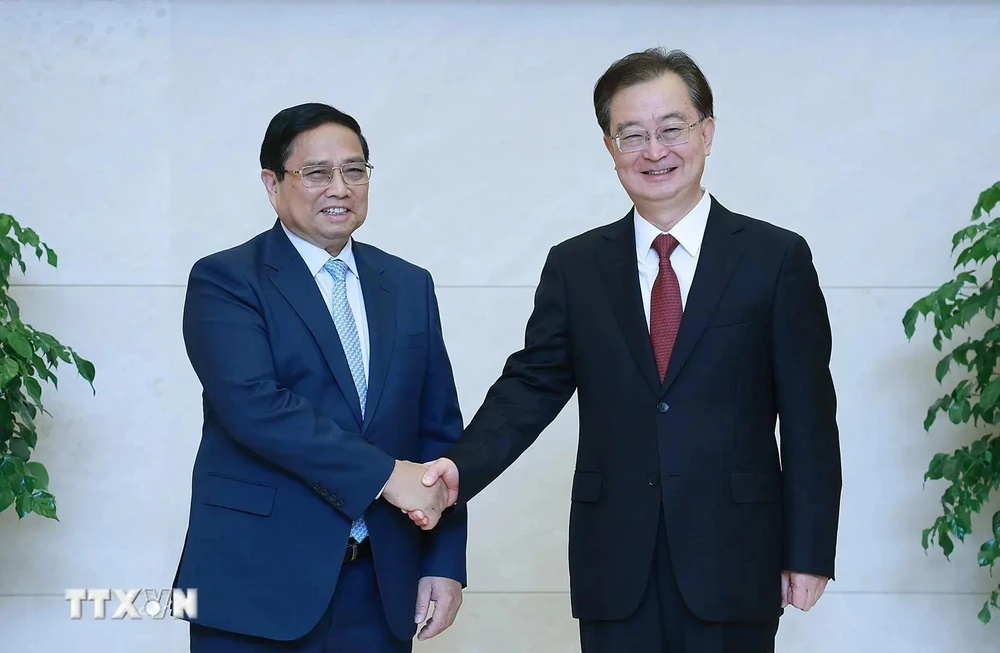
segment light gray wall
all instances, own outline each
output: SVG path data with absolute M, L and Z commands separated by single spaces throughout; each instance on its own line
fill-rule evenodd
M 35 263 L 15 289 L 25 320 L 77 349 L 97 365 L 97 396 L 66 367 L 58 391 L 48 390 L 39 459 L 49 465 L 62 522 L 0 516 L 0 641 L 4 650 L 87 653 L 108 650 L 178 651 L 187 631 L 179 622 L 70 621 L 66 587 L 157 587 L 169 584 L 183 539 L 190 468 L 199 437 L 200 389 L 184 355 L 179 323 L 187 271 L 197 258 L 270 228 L 274 217 L 259 180 L 258 147 L 271 115 L 302 101 L 327 101 L 357 116 L 371 142 L 375 169 L 368 222 L 356 236 L 429 268 L 435 277 L 466 419 L 471 417 L 507 355 L 519 345 L 544 255 L 559 240 L 622 216 L 630 208 L 601 142 L 591 103 L 592 84 L 613 59 L 654 44 L 686 49 L 702 64 L 715 90 L 718 126 L 705 184 L 728 207 L 801 232 L 810 242 L 831 310 L 845 477 L 838 579 L 811 614 L 789 611 L 779 633 L 779 651 L 995 651 L 1000 627 L 979 628 L 974 616 L 992 582 L 974 561 L 984 527 L 949 562 L 920 548 L 920 530 L 932 522 L 942 485 L 921 486 L 931 454 L 962 441 L 962 434 L 943 425 L 928 435 L 920 428 L 926 406 L 942 392 L 932 377 L 937 356 L 926 328 L 908 345 L 899 322 L 910 303 L 949 277 L 950 235 L 965 224 L 979 191 L 1000 179 L 1000 8 L 926 3 L 867 6 L 564 2 L 549 3 L 113 2 L 0 2 L 0 208 L 35 229 L 61 256 L 57 271 Z M 456 627 L 416 651 L 446 653 L 577 652 L 567 593 L 566 528 L 577 419 L 572 403 L 527 454 L 472 505 L 469 590 Z

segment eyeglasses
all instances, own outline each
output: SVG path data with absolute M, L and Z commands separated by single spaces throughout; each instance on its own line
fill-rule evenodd
M 303 186 L 310 188 L 326 188 L 332 181 L 334 172 L 339 170 L 346 185 L 363 185 L 368 183 L 374 166 L 366 162 L 351 162 L 341 166 L 321 165 L 305 166 L 297 170 L 281 170 L 295 175 L 301 179 Z
M 655 131 L 657 141 L 666 147 L 680 145 L 688 142 L 692 128 L 702 122 L 704 118 L 692 123 L 669 123 L 658 127 Z M 645 129 L 634 127 L 628 127 L 612 137 L 618 150 L 623 153 L 628 153 L 640 151 L 646 148 L 650 141 L 650 132 Z

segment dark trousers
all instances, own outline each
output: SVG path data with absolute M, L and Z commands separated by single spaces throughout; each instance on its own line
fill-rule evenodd
M 190 631 L 190 653 L 411 653 L 412 640 L 398 640 L 390 630 L 383 611 L 375 574 L 373 561 L 370 556 L 344 565 L 331 603 L 315 628 L 303 638 L 288 642 L 281 642 L 223 632 L 192 624 Z
M 680 593 L 673 570 L 663 518 L 661 514 L 650 580 L 643 598 L 634 614 L 622 621 L 580 621 L 582 653 L 773 653 L 778 621 L 713 623 L 701 620 L 690 611 Z M 732 582 L 740 582 L 737 577 Z

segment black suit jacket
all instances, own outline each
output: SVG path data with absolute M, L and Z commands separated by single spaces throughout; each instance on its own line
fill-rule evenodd
M 638 606 L 648 582 L 660 511 L 664 511 L 670 549 L 681 593 L 694 614 L 709 620 L 766 619 L 780 615 L 780 572 L 785 569 L 833 577 L 842 479 L 834 389 L 829 368 L 831 336 L 826 306 L 806 241 L 797 234 L 727 210 L 713 198 L 702 247 L 665 382 L 659 381 L 640 294 L 632 212 L 619 221 L 577 236 L 552 248 L 542 271 L 522 350 L 512 355 L 458 444 L 446 454 L 460 469 L 460 505 L 471 499 L 521 455 L 577 391 L 580 430 L 571 501 L 569 556 L 573 615 L 582 619 L 624 619 Z M 774 432 L 780 414 L 780 450 Z

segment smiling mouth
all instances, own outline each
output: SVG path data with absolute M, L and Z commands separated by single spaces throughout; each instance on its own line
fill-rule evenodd
M 653 177 L 664 176 L 674 171 L 678 168 L 677 167 L 672 167 L 660 170 L 655 170 L 643 171 L 642 174 Z
M 321 213 L 329 215 L 342 215 L 348 212 L 346 208 L 336 207 L 334 208 L 330 208 L 321 210 Z

